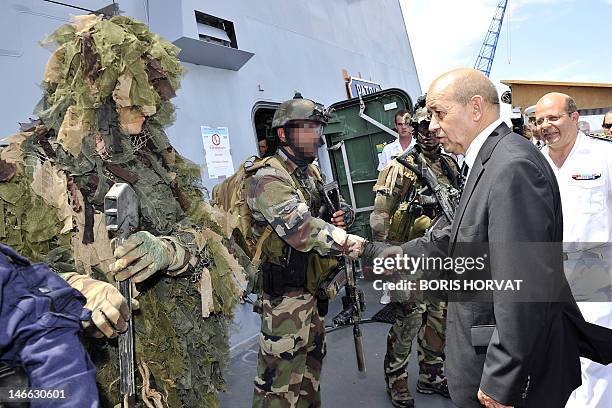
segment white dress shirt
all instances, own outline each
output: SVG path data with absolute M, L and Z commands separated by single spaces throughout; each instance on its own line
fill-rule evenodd
M 417 137 L 413 136 L 410 144 L 407 149 L 403 149 L 400 143 L 399 138 L 392 142 L 384 146 L 383 150 L 379 156 L 379 162 L 377 170 L 380 171 L 392 160 L 405 152 L 409 151 L 416 143 L 416 138 Z
M 468 166 L 468 171 L 465 182 L 466 184 L 468 179 L 477 157 L 479 152 L 486 140 L 493 131 L 503 122 L 502 119 L 498 119 L 495 121 L 478 134 L 475 139 L 471 142 L 466 151 L 463 162 Z

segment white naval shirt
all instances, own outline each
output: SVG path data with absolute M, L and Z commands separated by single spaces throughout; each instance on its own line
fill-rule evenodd
M 541 150 L 551 166 L 556 175 L 561 197 L 564 223 L 563 240 L 566 243 L 612 242 L 612 143 L 592 138 L 578 132 L 576 141 L 566 160 L 559 169 L 549 156 L 549 147 L 545 146 Z
M 411 142 L 407 149 L 403 150 L 399 140 L 399 138 L 389 144 L 385 145 L 379 157 L 379 163 L 377 169 L 380 172 L 391 160 L 408 151 L 416 144 L 416 138 L 413 134 Z
M 579 299 L 583 293 L 587 297 L 593 299 L 593 290 L 588 290 L 594 282 L 596 291 L 599 285 L 610 282 L 609 274 L 610 250 L 609 245 L 602 246 L 596 242 L 610 242 L 612 238 L 612 143 L 585 136 L 582 132 L 578 132 L 576 141 L 564 163 L 558 169 L 549 155 L 549 146 L 544 146 L 541 150 L 555 173 L 560 191 L 563 212 L 564 228 L 563 234 L 564 250 L 578 258 L 570 258 L 563 263 L 573 295 Z M 612 367 L 600 365 L 585 358 L 580 358 L 582 385 L 571 393 L 565 408 L 600 408 L 612 406 Z M 584 302 L 578 301 L 578 305 L 586 321 L 612 329 L 612 302 Z M 588 259 L 583 261 L 581 249 L 600 254 L 601 260 Z

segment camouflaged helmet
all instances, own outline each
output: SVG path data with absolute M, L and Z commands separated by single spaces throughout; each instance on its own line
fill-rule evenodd
M 431 120 L 431 116 L 427 109 L 423 107 L 419 107 L 415 112 L 410 121 L 413 126 L 417 126 L 423 122 L 426 121 L 426 122 L 430 122 Z
M 406 118 L 406 123 L 410 123 L 416 130 L 419 126 L 423 127 L 426 126 L 428 127 L 431 120 L 431 116 L 426 107 L 426 98 L 427 94 L 423 94 L 418 98 L 416 103 L 414 107 L 415 111 L 413 115 L 409 118 L 411 119 Z
M 323 105 L 308 99 L 303 98 L 301 94 L 296 92 L 296 93 L 293 99 L 283 102 L 275 112 L 272 123 L 272 130 L 284 126 L 288 123 L 295 120 L 308 120 L 322 123 L 323 125 L 327 124 L 331 113 L 331 109 L 326 109 Z

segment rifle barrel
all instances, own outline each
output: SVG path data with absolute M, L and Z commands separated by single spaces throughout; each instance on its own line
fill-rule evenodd
M 357 322 L 353 325 L 353 332 L 357 362 L 358 370 L 360 372 L 365 372 L 366 370 L 365 361 L 365 357 L 362 339 L 362 332 Z
M 120 376 L 120 391 L 124 398 L 123 406 L 128 408 L 135 407 L 135 395 L 136 391 L 135 378 L 135 366 L 134 341 L 133 320 L 131 300 L 131 282 L 129 279 L 119 282 L 119 290 L 126 300 L 129 308 L 131 317 L 127 324 L 128 327 L 125 333 L 120 333 L 118 338 L 119 354 Z

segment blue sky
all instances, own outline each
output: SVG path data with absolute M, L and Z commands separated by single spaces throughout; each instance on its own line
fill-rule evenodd
M 492 81 L 508 79 L 556 81 L 599 82 L 612 83 L 612 0 L 510 0 L 504 21 L 491 74 Z M 400 0 L 422 89 L 426 91 L 432 79 L 446 71 L 458 67 L 473 66 L 499 0 Z

